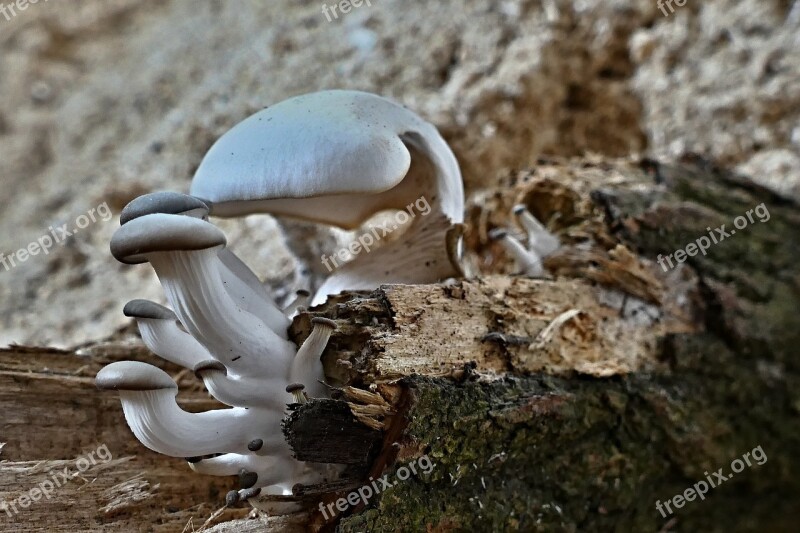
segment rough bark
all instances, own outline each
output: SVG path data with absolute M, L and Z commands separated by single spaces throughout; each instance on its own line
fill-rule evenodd
M 800 516 L 800 436 L 798 366 L 793 351 L 799 340 L 798 206 L 694 157 L 673 165 L 644 161 L 543 161 L 533 170 L 516 174 L 506 188 L 476 196 L 470 207 L 466 241 L 483 276 L 446 285 L 383 287 L 369 294 L 344 294 L 296 319 L 291 334 L 302 341 L 313 315 L 328 316 L 339 325 L 323 358 L 337 400 L 298 406 L 284 428 L 299 455 L 322 460 L 329 454 L 341 462 L 348 449 L 358 458 L 338 487 L 297 487 L 297 497 L 308 509 L 294 516 L 236 521 L 215 526 L 216 531 L 327 529 L 331 531 L 699 531 L 790 531 Z M 170 531 L 197 528 L 221 505 L 229 480 L 197 476 L 178 461 L 151 454 L 126 429 L 116 396 L 94 392 L 90 378 L 105 361 L 144 355 L 126 346 L 103 345 L 88 355 L 7 351 L 0 356 L 3 426 L 0 496 L 8 501 L 39 482 L 16 472 L 14 463 L 56 457 L 72 460 L 106 442 L 115 459 L 84 484 L 77 479 L 55 493 L 51 501 L 34 503 L 12 522 L 53 529 L 98 530 L 102 527 Z M 509 208 L 520 200 L 558 232 L 566 246 L 547 262 L 552 279 L 531 280 L 513 276 L 500 249 L 484 237 L 491 226 L 508 225 Z M 666 273 L 655 261 L 706 234 L 763 202 L 770 212 L 769 222 L 756 223 Z M 731 461 L 759 446 L 768 457 L 665 518 L 655 508 L 722 467 L 729 474 Z M 397 484 L 326 522 L 318 508 L 387 473 Z M 377 447 L 343 445 L 333 432 L 314 438 L 332 417 L 379 439 Z M 434 470 L 398 481 L 397 470 L 426 454 Z M 193 393 L 182 396 L 188 407 L 205 410 L 211 403 L 195 385 Z M 112 494 L 125 493 L 113 511 L 105 511 Z M 243 509 L 227 509 L 215 522 L 248 512 Z M 133 489 L 110 488 L 132 479 Z

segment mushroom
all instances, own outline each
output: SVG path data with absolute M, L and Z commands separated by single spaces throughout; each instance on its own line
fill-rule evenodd
M 510 235 L 506 229 L 494 228 L 489 233 L 489 238 L 498 241 L 509 254 L 515 259 L 524 275 L 531 277 L 540 277 L 544 275 L 543 260 L 557 250 L 560 246 L 560 242 L 557 236 L 548 231 L 527 209 L 524 205 L 519 204 L 513 208 L 513 212 L 518 218 L 520 225 L 526 230 L 528 237 L 527 246 L 523 245 L 520 241 Z
M 218 250 L 225 246 L 226 240 L 221 231 L 207 221 L 190 217 L 166 214 L 150 214 L 131 220 L 116 231 L 111 242 L 111 253 L 122 263 L 137 263 L 147 259 L 156 271 L 172 307 L 187 331 L 205 347 L 214 357 L 237 374 L 258 377 L 273 375 L 285 375 L 295 353 L 294 345 L 273 331 L 260 319 L 245 310 L 227 293 L 221 281 Z
M 456 159 L 434 126 L 399 105 L 378 96 L 354 91 L 327 91 L 290 99 L 248 118 L 221 138 L 206 155 L 195 176 L 191 195 L 159 193 L 138 198 L 125 207 L 111 245 L 112 254 L 123 263 L 149 262 L 158 275 L 173 311 L 152 302 L 134 301 L 125 310 L 139 322 L 147 345 L 165 358 L 193 369 L 212 395 L 232 408 L 189 414 L 176 404 L 177 385 L 165 372 L 144 363 L 119 361 L 98 372 L 97 387 L 119 391 L 127 422 L 138 439 L 150 449 L 175 457 L 221 456 L 189 461 L 195 471 L 219 475 L 239 475 L 243 489 L 229 493 L 231 502 L 252 498 L 256 507 L 271 505 L 257 500 L 259 495 L 287 495 L 297 483 L 316 483 L 342 472 L 341 467 L 300 462 L 293 458 L 280 430 L 288 390 L 296 403 L 327 394 L 320 358 L 336 325 L 329 319 L 313 318 L 311 334 L 299 349 L 287 339 L 288 317 L 302 309 L 309 294 L 301 292 L 285 310 L 279 310 L 253 272 L 227 248 L 223 232 L 207 221 L 208 215 L 235 216 L 261 212 L 354 229 L 381 211 L 396 210 L 397 234 L 338 269 L 317 289 L 312 304 L 341 289 L 371 288 L 389 282 L 423 283 L 459 275 L 460 223 L 463 219 L 463 187 Z
M 209 209 L 207 204 L 198 198 L 188 195 L 170 191 L 163 191 L 142 195 L 129 202 L 122 210 L 120 214 L 120 225 L 123 225 L 137 218 L 150 214 L 160 213 L 165 214 L 177 214 L 206 219 L 208 215 Z
M 282 457 L 261 457 L 252 455 L 232 454 L 225 454 L 190 464 L 191 469 L 201 474 L 220 476 L 239 476 L 241 489 L 261 488 L 273 485 L 285 485 L 292 482 L 297 469 L 297 465 L 287 461 Z
M 173 457 L 198 456 L 217 453 L 248 453 L 247 444 L 255 438 L 262 439 L 264 447 L 272 452 L 286 453 L 289 449 L 279 431 L 263 436 L 264 427 L 279 427 L 282 414 L 264 410 L 255 411 L 242 408 L 221 409 L 199 413 L 189 413 L 181 409 L 176 402 L 177 385 L 166 372 L 146 363 L 129 361 L 108 364 L 96 376 L 96 386 L 101 390 L 119 390 L 125 418 L 129 426 L 139 440 L 151 450 Z
M 191 369 L 199 363 L 211 357 L 207 350 L 190 335 L 180 328 L 177 316 L 169 309 L 157 303 L 141 299 L 136 299 L 127 303 L 123 309 L 124 315 L 135 319 L 144 343 L 152 352 L 166 360 L 183 367 Z
M 294 314 L 302 312 L 309 300 L 311 296 L 310 292 L 304 289 L 301 289 L 296 291 L 295 299 L 283 309 L 283 313 L 288 317 L 292 317 Z
M 324 373 L 320 359 L 332 333 L 337 327 L 335 321 L 322 317 L 311 318 L 312 331 L 303 343 L 292 362 L 289 378 L 290 383 L 299 383 L 305 385 L 305 389 L 313 397 L 327 397 L 327 389 L 324 384 Z
M 280 411 L 284 408 L 286 403 L 281 395 L 273 393 L 285 387 L 286 378 L 279 375 L 262 378 L 240 377 L 229 375 L 225 366 L 217 360 L 211 359 L 200 362 L 194 366 L 193 370 L 196 376 L 203 381 L 210 394 L 223 403 L 230 406 L 253 408 L 269 408 Z
M 221 248 L 218 253 L 222 266 L 220 270 L 222 281 L 229 294 L 244 310 L 253 314 L 259 318 L 281 337 L 288 338 L 287 330 L 289 323 L 288 316 L 278 308 L 259 279 L 247 265 L 228 248 Z M 124 225 L 138 218 L 151 214 L 171 214 L 188 216 L 208 220 L 209 206 L 198 198 L 181 193 L 165 191 L 147 194 L 137 197 L 124 207 L 120 215 L 120 224 Z
M 363 254 L 332 274 L 330 280 L 317 290 L 312 304 L 320 303 L 330 294 L 344 288 L 373 288 L 380 284 L 402 281 L 418 283 L 432 282 L 462 274 L 457 262 L 458 235 L 451 233 L 452 225 L 463 220 L 463 186 L 457 160 L 435 127 L 404 107 L 377 95 L 356 91 L 333 90 L 308 94 L 288 99 L 251 116 L 235 126 L 218 140 L 207 153 L 193 178 L 190 194 L 210 201 L 212 214 L 225 217 L 267 213 L 354 229 L 380 211 L 389 210 L 404 211 L 422 198 L 430 207 L 429 215 L 414 215 L 399 239 L 385 243 L 368 258 Z
M 298 404 L 302 404 L 307 403 L 308 399 L 307 395 L 304 391 L 305 387 L 302 383 L 293 383 L 288 385 L 285 390 L 292 395 L 293 399 L 293 403 Z
M 513 212 L 517 217 L 520 224 L 526 231 L 528 236 L 528 248 L 534 251 L 542 258 L 547 257 L 560 247 L 560 243 L 558 238 L 547 230 L 541 222 L 533 216 L 524 204 L 519 204 L 513 207 Z

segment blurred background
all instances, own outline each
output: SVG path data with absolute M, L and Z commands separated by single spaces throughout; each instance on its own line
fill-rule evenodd
M 122 207 L 137 195 L 164 188 L 186 192 L 193 173 L 207 149 L 224 131 L 254 112 L 293 95 L 329 88 L 355 88 L 395 98 L 437 125 L 460 160 L 469 195 L 548 155 L 573 156 L 595 153 L 607 156 L 648 155 L 669 158 L 691 150 L 707 155 L 784 194 L 800 197 L 800 2 L 777 0 L 662 1 L 652 0 L 438 0 L 434 2 L 371 0 L 344 13 L 319 0 L 169 0 L 39 0 L 36 4 L 5 1 L 0 13 L 0 252 L 7 258 L 47 235 L 58 241 L 50 250 L 0 264 L 0 345 L 15 343 L 65 347 L 108 336 L 129 322 L 121 313 L 122 304 L 133 297 L 163 300 L 151 269 L 125 267 L 112 259 L 107 247 Z M 285 246 L 281 229 L 268 215 L 221 223 L 233 247 L 280 296 L 299 284 L 296 259 Z M 57 227 L 70 231 L 89 222 L 67 237 Z

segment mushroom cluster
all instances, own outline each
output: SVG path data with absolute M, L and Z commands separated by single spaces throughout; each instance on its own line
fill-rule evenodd
M 527 234 L 527 243 L 523 244 L 520 240 L 510 235 L 506 229 L 496 228 L 489 232 L 489 237 L 499 242 L 506 252 L 514 258 L 520 268 L 523 275 L 530 277 L 542 277 L 544 273 L 543 260 L 560 248 L 560 242 L 557 236 L 552 234 L 524 205 L 520 204 L 513 207 L 513 213 Z
M 147 300 L 133 300 L 124 307 L 124 314 L 135 319 L 145 344 L 157 356 L 194 372 L 214 397 L 231 408 L 198 413 L 185 412 L 176 402 L 177 384 L 165 371 L 144 362 L 115 362 L 100 370 L 95 381 L 100 390 L 119 390 L 126 421 L 137 438 L 148 448 L 169 456 L 186 458 L 194 471 L 214 475 L 238 475 L 242 489 L 228 494 L 229 503 L 261 494 L 290 495 L 293 485 L 322 482 L 338 471 L 330 465 L 307 464 L 294 459 L 280 429 L 287 405 L 329 394 L 320 358 L 337 324 L 325 318 L 312 319 L 313 330 L 299 348 L 287 337 L 291 316 L 305 305 L 311 293 L 299 290 L 296 301 L 281 309 L 252 270 L 228 248 L 225 235 L 207 217 L 269 213 L 354 229 L 382 210 L 400 210 L 421 196 L 432 206 L 430 216 L 413 218 L 399 237 L 339 268 L 317 289 L 312 304 L 344 289 L 372 289 L 383 283 L 427 283 L 458 275 L 459 225 L 463 216 L 463 186 L 455 156 L 433 126 L 399 105 L 378 96 L 354 91 L 325 91 L 289 99 L 249 117 L 220 138 L 204 158 L 193 179 L 191 195 L 169 192 L 146 194 L 125 206 L 110 246 L 114 258 L 125 264 L 149 263 L 156 272 L 171 309 Z

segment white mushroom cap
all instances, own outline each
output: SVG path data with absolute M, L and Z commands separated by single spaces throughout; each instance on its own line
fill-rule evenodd
M 380 247 L 367 254 L 360 254 L 353 260 L 343 265 L 326 278 L 315 294 L 311 302 L 312 306 L 323 304 L 329 295 L 338 293 L 343 290 L 372 290 L 385 283 L 398 283 L 409 284 L 432 283 L 451 277 L 464 275 L 458 262 L 459 253 L 458 249 L 463 228 L 462 224 L 452 225 L 444 215 L 431 213 L 425 219 L 417 218 L 399 240 Z
M 167 214 L 177 214 L 198 213 L 198 219 L 208 215 L 209 206 L 201 200 L 190 195 L 169 191 L 162 191 L 143 195 L 136 198 L 127 204 L 120 213 L 120 224 L 123 225 L 136 218 L 150 214 L 160 213 Z
M 380 210 L 400 208 L 424 193 L 452 220 L 461 221 L 463 216 L 463 186 L 457 161 L 435 127 L 407 109 L 385 98 L 359 91 L 332 90 L 313 93 L 288 99 L 253 115 L 236 125 L 215 143 L 204 158 L 193 179 L 190 194 L 211 201 L 213 214 L 220 216 L 235 216 L 253 213 L 270 213 L 354 228 Z M 412 168 L 412 153 L 426 159 L 437 169 L 431 183 L 398 187 Z

